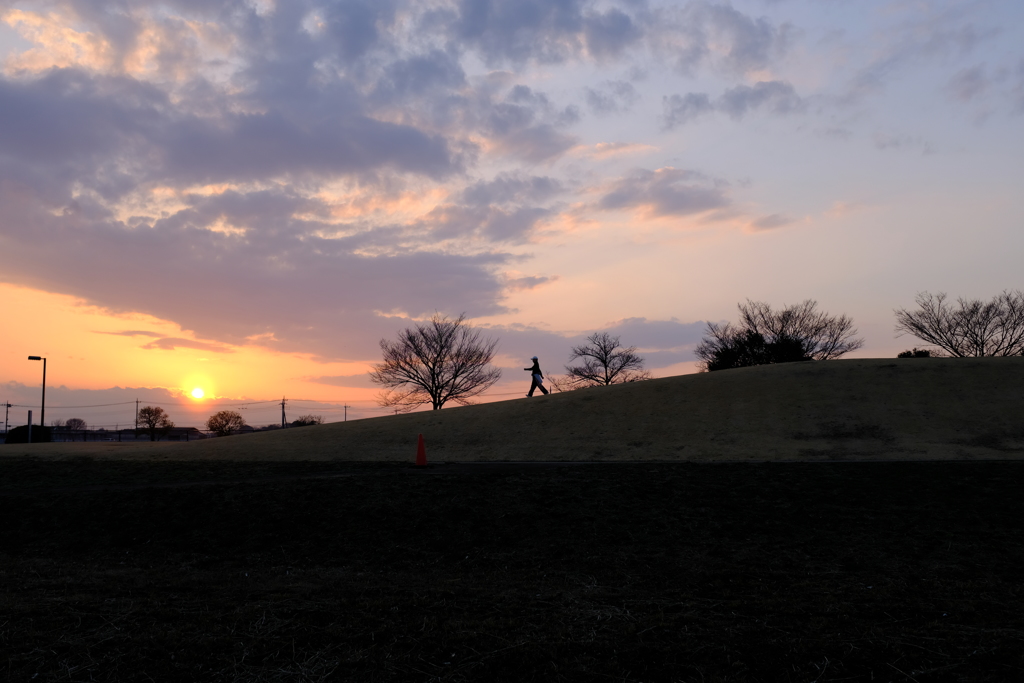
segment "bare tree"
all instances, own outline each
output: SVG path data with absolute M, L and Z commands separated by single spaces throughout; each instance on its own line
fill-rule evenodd
M 738 304 L 740 319 L 738 325 L 709 323 L 706 334 L 695 351 L 705 371 L 793 361 L 834 359 L 863 346 L 863 339 L 856 338 L 857 330 L 847 315 L 833 316 L 817 310 L 817 302 L 810 300 L 775 311 L 766 303 L 747 300 L 746 304 Z
M 910 334 L 954 357 L 1013 356 L 1024 354 L 1024 292 L 1005 290 L 988 302 L 959 298 L 955 306 L 947 301 L 944 293 L 933 295 L 927 292 L 919 293 L 916 298 L 918 310 L 897 309 L 895 313 L 897 321 L 896 331 L 902 334 Z
M 144 426 L 149 433 L 151 441 L 156 441 L 158 437 L 167 433 L 174 425 L 165 412 L 161 407 L 145 406 L 140 409 L 138 413 L 138 419 L 140 424 Z
M 598 332 L 589 336 L 586 343 L 572 348 L 569 362 L 581 360 L 578 364 L 565 366 L 566 376 L 559 381 L 559 385 L 566 385 L 570 388 L 580 388 L 632 382 L 650 379 L 652 375 L 643 368 L 644 360 L 636 352 L 636 346 L 621 347 L 619 337 L 603 332 Z
M 322 415 L 307 414 L 299 417 L 290 424 L 294 427 L 301 426 L 306 426 L 319 425 L 324 423 L 324 419 Z
M 247 423 L 239 412 L 227 410 L 222 410 L 209 417 L 206 422 L 206 426 L 208 430 L 213 432 L 218 436 L 227 436 L 239 430 Z
M 377 400 L 380 405 L 406 412 L 429 402 L 436 411 L 450 400 L 462 405 L 470 404 L 472 398 L 484 392 L 498 381 L 501 374 L 499 369 L 488 367 L 494 358 L 497 341 L 483 338 L 480 333 L 466 323 L 464 313 L 453 320 L 440 314 L 435 314 L 430 320 L 405 329 L 394 342 L 382 339 L 380 343 L 384 362 L 374 365 L 370 375 L 372 381 L 386 388 Z

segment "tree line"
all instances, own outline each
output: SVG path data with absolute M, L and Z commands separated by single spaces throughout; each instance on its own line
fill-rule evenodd
M 176 425 L 161 406 L 145 406 L 139 409 L 136 430 L 147 434 L 152 442 L 166 436 Z M 206 430 L 217 436 L 228 436 L 239 432 L 248 425 L 245 419 L 238 411 L 222 410 L 210 416 L 205 422 Z M 87 421 L 80 418 L 70 418 L 66 420 L 59 419 L 51 421 L 53 428 L 64 430 L 69 433 L 84 432 L 88 429 Z M 301 416 L 287 425 L 291 427 L 297 427 L 323 424 L 324 420 L 322 415 L 309 414 Z M 269 425 L 270 428 L 277 428 L 277 425 Z
M 383 387 L 377 403 L 403 412 L 428 404 L 437 411 L 450 401 L 465 406 L 499 382 L 501 370 L 491 366 L 499 343 L 468 324 L 464 313 L 453 319 L 438 313 L 429 320 L 404 329 L 395 340 L 381 339 L 382 362 L 372 366 L 370 381 Z M 764 302 L 748 300 L 739 304 L 738 323 L 708 323 L 705 335 L 695 349 L 701 371 L 713 371 L 768 364 L 837 359 L 864 346 L 850 317 L 820 311 L 812 299 L 776 310 Z M 935 295 L 925 292 L 916 297 L 916 309 L 895 309 L 897 335 L 910 334 L 932 347 L 901 352 L 900 358 L 1006 356 L 1024 355 L 1024 292 L 1006 290 L 989 301 L 959 298 L 954 305 L 943 293 Z M 572 347 L 564 376 L 550 378 L 558 391 L 646 380 L 651 377 L 635 346 L 623 347 L 619 337 L 601 331 L 588 336 L 586 343 Z

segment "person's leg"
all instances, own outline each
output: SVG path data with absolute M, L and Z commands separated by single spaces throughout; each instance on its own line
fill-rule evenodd
M 530 389 L 527 395 L 527 397 L 532 397 L 534 393 L 534 392 L 538 386 L 538 384 L 535 378 L 532 381 Z

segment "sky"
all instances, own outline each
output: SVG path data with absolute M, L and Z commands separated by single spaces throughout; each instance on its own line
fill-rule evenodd
M 466 318 L 498 341 L 503 379 L 484 400 L 515 398 L 528 389 L 527 358 L 537 354 L 547 374 L 561 373 L 573 345 L 600 330 L 638 348 L 655 377 L 695 372 L 693 350 L 708 322 L 734 320 L 738 303 L 751 298 L 779 307 L 813 298 L 825 312 L 851 315 L 865 346 L 850 357 L 892 357 L 918 340 L 895 337 L 893 313 L 924 291 L 983 298 L 1023 286 L 1019 261 L 1024 245 L 1020 160 L 1024 154 L 1024 4 L 1014 0 L 696 0 L 682 2 L 554 0 L 239 0 L 0 2 L 0 298 L 3 302 L 0 399 L 13 404 L 11 424 L 24 423 L 26 406 L 39 404 L 41 365 L 26 356 L 47 356 L 47 416 L 111 426 L 133 421 L 136 399 L 162 405 L 179 424 L 197 425 L 220 406 L 236 406 L 252 425 L 280 421 L 280 397 L 289 396 L 289 417 L 311 411 L 333 420 L 382 415 L 366 372 L 379 357 L 379 341 L 437 312 Z

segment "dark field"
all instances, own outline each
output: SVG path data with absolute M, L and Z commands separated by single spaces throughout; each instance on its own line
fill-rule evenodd
M 399 465 L 0 461 L 0 681 L 320 681 L 560 681 L 1024 681 L 1024 518 L 1021 501 L 1024 462 L 772 464 L 441 465 L 421 470 Z

